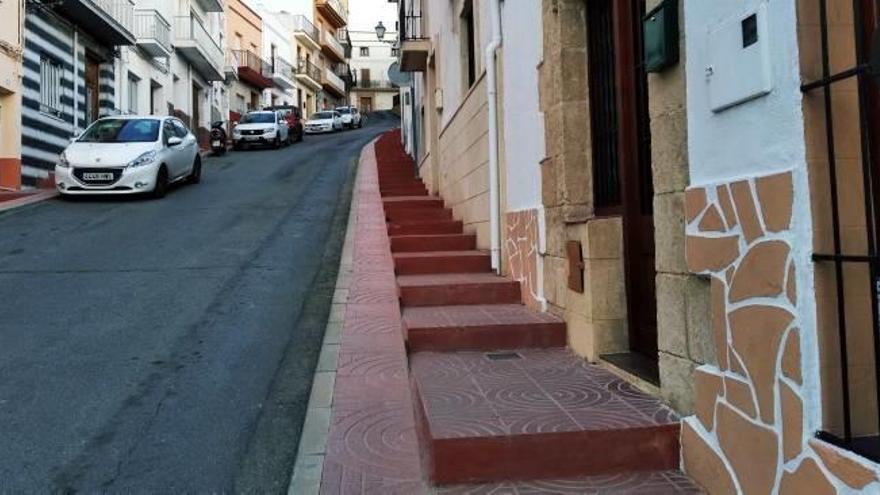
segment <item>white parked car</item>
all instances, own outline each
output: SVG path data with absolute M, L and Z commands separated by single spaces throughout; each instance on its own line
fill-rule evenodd
M 342 119 L 339 113 L 331 110 L 332 111 L 325 111 L 317 112 L 310 117 L 305 126 L 305 133 L 320 133 L 333 132 L 342 129 L 343 126 Z
M 350 128 L 358 128 L 362 127 L 362 116 L 356 107 L 348 106 L 336 108 L 336 112 L 340 114 L 342 119 L 343 127 Z
M 55 180 L 58 191 L 64 195 L 89 194 L 127 194 L 147 192 L 158 198 L 164 196 L 170 184 L 178 181 L 187 180 L 192 183 L 199 183 L 201 176 L 201 161 L 197 139 L 181 121 L 173 117 L 149 116 L 118 116 L 99 119 L 93 123 L 62 152 L 55 167 Z
M 278 111 L 254 111 L 244 115 L 239 123 L 233 130 L 233 148 L 239 150 L 246 146 L 256 145 L 265 146 L 270 145 L 277 149 L 283 144 L 290 144 L 288 123 Z

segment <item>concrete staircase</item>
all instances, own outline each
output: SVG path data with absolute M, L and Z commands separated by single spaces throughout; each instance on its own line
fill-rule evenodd
M 480 482 L 506 487 L 536 479 L 584 490 L 603 487 L 610 475 L 631 476 L 637 492 L 642 479 L 652 493 L 696 493 L 700 490 L 679 472 L 679 419 L 657 399 L 642 393 L 611 373 L 576 356 L 566 348 L 566 323 L 553 315 L 532 310 L 522 304 L 520 283 L 492 274 L 489 255 L 477 249 L 475 236 L 466 232 L 440 198 L 429 196 L 424 184 L 415 178 L 411 159 L 401 151 L 396 133 L 382 137 L 376 145 L 380 186 L 397 277 L 423 471 L 432 485 L 445 487 L 443 493 L 455 493 L 459 483 L 463 494 Z

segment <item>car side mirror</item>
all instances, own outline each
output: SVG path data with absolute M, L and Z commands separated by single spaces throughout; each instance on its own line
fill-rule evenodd
M 181 145 L 183 141 L 180 137 L 174 136 L 167 139 L 167 145 L 170 147 Z
M 75 142 L 76 141 L 81 137 L 81 133 L 78 131 L 76 131 L 72 133 L 69 139 L 71 143 Z

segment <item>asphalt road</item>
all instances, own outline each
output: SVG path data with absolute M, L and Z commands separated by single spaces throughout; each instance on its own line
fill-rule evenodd
M 0 492 L 234 492 L 269 493 L 286 491 L 330 304 L 349 202 L 354 167 L 362 145 L 397 122 L 389 116 L 374 116 L 363 129 L 323 136 L 307 136 L 305 142 L 281 150 L 245 151 L 206 160 L 201 185 L 176 188 L 163 200 L 128 199 L 54 200 L 0 214 Z

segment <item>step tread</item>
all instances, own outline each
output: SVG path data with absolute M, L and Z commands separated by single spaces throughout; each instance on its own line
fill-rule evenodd
M 488 252 L 477 250 L 464 250 L 460 251 L 440 251 L 418 252 L 396 252 L 392 254 L 395 259 L 426 259 L 426 260 L 442 258 L 455 258 L 478 257 L 488 257 L 490 256 Z M 428 224 L 433 222 L 424 222 Z
M 516 284 L 513 280 L 490 273 L 454 273 L 452 274 L 403 275 L 397 276 L 397 282 L 400 287 L 423 287 L 452 285 L 475 284 L 496 284 L 501 285 Z
M 589 476 L 529 481 L 505 481 L 496 483 L 455 485 L 436 488 L 433 493 L 437 495 L 460 495 L 523 493 L 540 493 L 569 494 L 600 493 L 609 495 L 640 494 L 663 494 L 696 495 L 706 493 L 703 489 L 684 473 L 676 470 L 660 470 L 639 472 L 609 476 Z
M 438 202 L 442 202 L 442 199 L 436 196 L 429 196 L 397 196 L 383 197 L 382 200 L 383 204 L 391 204 L 404 202 L 411 201 L 416 202 L 423 201 Z
M 431 328 L 448 328 L 526 325 L 564 324 L 563 320 L 553 315 L 536 311 L 520 304 L 484 304 L 476 305 L 437 306 L 421 307 L 403 307 L 403 318 L 408 329 Z
M 514 351 L 521 359 L 490 360 L 485 352 L 462 352 L 448 353 L 426 352 L 412 354 L 410 363 L 412 376 L 416 382 L 432 440 L 521 436 L 536 434 L 587 431 L 612 431 L 653 428 L 678 428 L 678 416 L 658 399 L 642 392 L 605 369 L 589 363 L 563 348 L 550 349 L 522 349 Z

